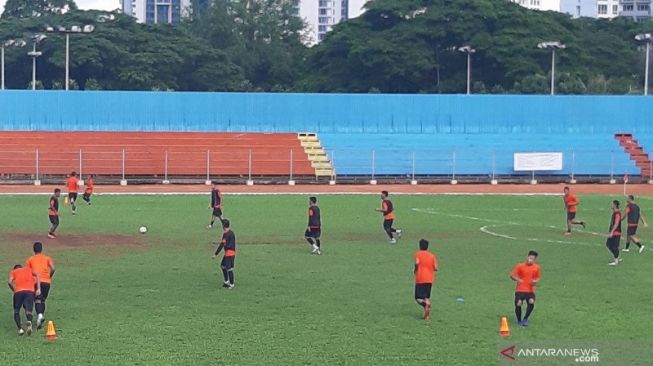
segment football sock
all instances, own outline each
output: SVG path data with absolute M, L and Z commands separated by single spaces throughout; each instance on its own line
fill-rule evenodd
M 19 330 L 21 327 L 21 321 L 20 314 L 18 313 L 14 313 L 14 319 L 15 323 Z
M 522 310 L 521 306 L 515 306 L 515 312 L 518 322 L 521 322 L 522 320 Z
M 392 229 L 388 229 L 387 231 L 386 229 L 386 232 L 388 236 L 391 240 L 394 239 L 393 234 L 391 230 Z
M 26 314 L 26 317 L 28 322 L 32 322 L 32 318 L 33 319 L 31 312 L 30 314 Z
M 640 249 L 642 246 L 641 242 L 637 242 L 633 241 Z
M 36 303 L 35 305 L 35 309 L 37 313 L 38 314 L 42 314 L 44 313 L 44 309 L 45 307 L 43 303 Z
M 319 239 L 314 240 L 316 241 L 316 245 L 319 249 L 321 246 L 321 240 Z
M 233 270 L 229 271 L 228 272 L 229 283 L 232 285 L 234 285 L 234 275 Z
M 526 313 L 524 319 L 527 320 L 531 314 L 534 308 L 534 304 L 527 304 L 527 308 Z
M 307 242 L 311 245 L 314 245 L 315 244 L 313 240 L 313 238 L 306 238 Z

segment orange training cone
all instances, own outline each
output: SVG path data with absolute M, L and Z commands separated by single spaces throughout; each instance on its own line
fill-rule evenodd
M 53 340 L 57 339 L 57 337 L 54 324 L 53 321 L 48 321 L 47 328 L 46 336 L 48 340 Z
M 506 337 L 510 335 L 510 331 L 508 322 L 508 318 L 506 316 L 502 316 L 500 322 L 500 328 L 499 332 L 502 337 Z

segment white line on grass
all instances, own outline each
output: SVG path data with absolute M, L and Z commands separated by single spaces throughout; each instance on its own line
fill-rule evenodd
M 455 214 L 446 213 L 431 209 L 426 209 L 412 208 L 413 211 L 421 213 L 439 215 L 454 218 L 460 218 L 475 221 L 480 221 L 489 223 L 493 223 L 493 225 L 485 225 L 480 227 L 480 231 L 486 234 L 497 237 L 504 238 L 510 240 L 521 240 L 537 242 L 544 242 L 558 244 L 576 244 L 590 246 L 596 246 L 595 243 L 568 241 L 534 238 L 526 238 L 522 239 L 490 230 L 490 228 L 495 228 L 501 226 L 517 226 L 540 227 L 555 229 L 559 229 L 561 228 L 551 225 L 538 225 L 524 224 L 511 221 L 505 221 Z M 590 231 L 578 230 L 577 231 L 597 236 L 604 237 L 606 235 Z

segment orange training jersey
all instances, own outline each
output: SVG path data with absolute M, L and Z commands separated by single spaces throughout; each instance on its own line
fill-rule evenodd
M 532 281 L 540 279 L 540 266 L 536 263 L 529 265 L 525 263 L 518 263 L 512 271 L 510 276 L 521 279 L 521 282 L 518 281 L 516 287 L 516 292 L 535 293 L 536 284 Z
M 569 213 L 575 213 L 576 211 L 576 207 L 579 203 L 578 199 L 577 198 L 574 194 L 568 193 L 570 194 L 565 195 L 564 198 L 565 205 Z
M 32 269 L 24 267 L 25 268 L 21 268 L 15 269 L 10 272 L 10 278 L 14 283 L 14 293 L 25 291 L 35 292 L 36 280 L 32 273 Z
M 46 255 L 42 254 L 37 254 L 30 257 L 26 262 L 26 268 L 29 268 L 39 275 L 41 282 L 46 283 L 51 283 L 50 267 L 54 265 L 52 258 Z
M 383 200 L 382 203 L 382 210 L 384 215 L 384 219 L 388 220 L 393 219 L 395 218 L 393 205 L 391 201 L 389 200 Z
M 437 259 L 435 255 L 426 250 L 421 250 L 415 253 L 415 263 L 417 267 L 415 274 L 415 284 L 432 284 L 435 279 L 435 272 L 437 268 Z
M 86 183 L 86 190 L 84 191 L 91 193 L 89 192 L 93 192 L 94 187 L 94 183 L 92 178 L 89 178 Z
M 66 186 L 68 190 L 69 193 L 77 193 L 78 191 L 78 179 L 75 177 L 69 177 L 66 181 Z

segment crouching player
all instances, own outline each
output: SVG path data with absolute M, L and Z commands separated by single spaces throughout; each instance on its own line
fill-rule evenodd
M 13 300 L 14 318 L 18 331 L 18 335 L 21 336 L 24 334 L 31 335 L 33 330 L 32 323 L 33 318 L 32 313 L 35 295 L 39 296 L 41 292 L 39 277 L 31 268 L 24 268 L 19 264 L 14 266 L 14 269 L 10 272 L 8 284 L 13 293 Z M 21 321 L 20 312 L 21 306 L 24 310 L 27 321 L 27 328 L 23 330 Z

